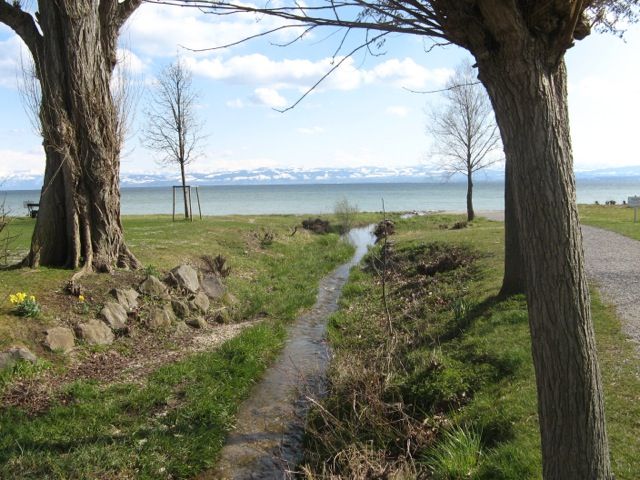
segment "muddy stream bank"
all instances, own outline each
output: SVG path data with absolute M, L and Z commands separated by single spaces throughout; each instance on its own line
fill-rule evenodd
M 351 268 L 360 262 L 370 245 L 374 244 L 373 226 L 352 229 L 346 237 L 357 248 L 353 257 L 322 279 L 315 305 L 307 312 L 299 317 L 291 327 L 283 351 L 253 390 L 250 398 L 242 404 L 238 413 L 235 430 L 228 437 L 216 469 L 197 477 L 201 479 L 286 479 L 288 470 L 294 468 L 301 458 L 304 421 L 308 406 L 305 396 L 319 397 L 323 395 L 325 374 L 329 359 L 328 347 L 325 341 L 327 318 L 338 309 L 338 300 Z

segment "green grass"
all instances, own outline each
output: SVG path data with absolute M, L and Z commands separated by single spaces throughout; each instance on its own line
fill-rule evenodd
M 227 431 L 232 427 L 234 414 L 240 401 L 246 397 L 255 379 L 262 373 L 279 349 L 284 337 L 284 328 L 280 325 L 257 325 L 225 344 L 217 351 L 194 355 L 183 361 L 160 368 L 150 376 L 146 385 L 140 388 L 119 384 L 103 387 L 92 382 L 79 381 L 67 387 L 64 392 L 65 405 L 55 405 L 45 414 L 34 418 L 17 409 L 4 410 L 0 416 L 3 427 L 0 442 L 0 475 L 4 478 L 119 478 L 130 477 L 151 479 L 160 477 L 181 478 L 191 477 L 214 463 Z
M 502 272 L 502 224 L 481 220 L 462 230 L 444 230 L 438 226 L 454 222 L 453 218 L 412 218 L 399 224 L 395 250 L 400 261 L 391 265 L 393 272 L 388 280 L 389 303 L 397 345 L 390 340 L 391 335 L 382 309 L 379 276 L 369 271 L 353 270 L 341 300 L 342 307 L 330 324 L 330 339 L 335 355 L 330 371 L 330 393 L 323 405 L 327 412 L 315 411 L 309 423 L 305 467 L 319 476 L 328 470 L 345 478 L 357 476 L 357 465 L 382 466 L 381 457 L 392 472 L 412 469 L 414 475 L 427 473 L 437 478 L 514 479 L 536 479 L 542 477 L 535 383 L 526 306 L 524 297 L 497 298 Z M 607 418 L 613 468 L 617 478 L 631 480 L 640 477 L 640 377 L 640 363 L 630 342 L 621 334 L 619 321 L 593 292 L 592 308 L 605 393 Z M 439 250 L 432 243 L 447 242 L 476 255 L 472 264 L 427 280 L 416 272 L 416 265 L 437 258 Z M 480 441 L 475 455 L 470 451 L 478 436 Z M 420 460 L 415 464 L 407 463 L 408 454 Z
M 580 219 L 582 223 L 613 231 L 634 239 L 640 240 L 640 217 L 638 223 L 633 223 L 634 213 L 634 209 L 626 206 L 583 205 L 579 206 Z
M 227 285 L 240 302 L 240 320 L 260 314 L 266 320 L 244 332 L 215 351 L 192 355 L 179 362 L 163 366 L 149 376 L 143 384 L 118 384 L 104 385 L 79 379 L 55 394 L 52 407 L 34 416 L 18 408 L 0 408 L 0 478 L 24 479 L 39 478 L 73 479 L 92 478 L 189 478 L 214 464 L 226 434 L 232 426 L 236 409 L 282 346 L 286 333 L 286 325 L 304 309 L 314 304 L 319 279 L 352 254 L 353 248 L 340 241 L 337 235 L 318 236 L 302 231 L 290 237 L 291 227 L 300 222 L 300 218 L 291 216 L 209 218 L 191 223 L 171 221 L 170 216 L 127 217 L 124 223 L 128 243 L 144 264 L 162 272 L 184 261 L 196 261 L 201 254 L 224 255 L 232 269 Z M 72 273 L 60 269 L 0 271 L 0 289 L 4 292 L 23 290 L 35 295 L 43 305 L 43 313 L 36 319 L 19 318 L 11 313 L 9 304 L 2 299 L 0 310 L 0 346 L 17 343 L 25 344 L 50 361 L 54 368 L 65 370 L 64 356 L 44 351 L 39 344 L 42 327 L 56 323 L 55 315 L 65 315 L 46 301 L 55 298 Z M 260 248 L 258 236 L 262 229 L 275 232 L 274 244 Z M 37 375 L 32 369 L 17 368 L 13 375 L 2 378 L 4 384 L 13 378 Z M 33 221 L 16 222 L 27 238 Z M 17 245 L 26 248 L 28 241 L 23 241 Z

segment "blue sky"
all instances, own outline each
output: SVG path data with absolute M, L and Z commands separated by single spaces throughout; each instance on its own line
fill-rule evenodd
M 122 159 L 122 172 L 130 173 L 173 171 L 154 162 L 158 155 L 143 148 L 138 135 L 145 122 L 141 112 L 151 93 L 154 75 L 180 53 L 194 73 L 194 85 L 201 95 L 198 111 L 207 137 L 201 156 L 190 168 L 194 173 L 273 167 L 405 166 L 428 163 L 430 140 L 425 133 L 425 108 L 439 102 L 439 95 L 413 94 L 406 89 L 431 90 L 440 88 L 467 53 L 455 47 L 437 48 L 426 54 L 429 42 L 418 37 L 389 36 L 380 56 L 356 54 L 296 108 L 284 114 L 272 110 L 290 105 L 330 67 L 338 36 L 326 38 L 330 31 L 319 31 L 286 49 L 271 43 L 288 41 L 295 31 L 257 40 L 222 51 L 194 53 L 180 47 L 203 48 L 224 44 L 278 25 L 277 20 L 226 17 L 222 20 L 196 10 L 145 4 L 132 16 L 121 34 L 121 48 L 127 59 L 125 63 L 141 92 L 136 116 Z M 568 52 L 571 126 L 576 169 L 584 170 L 616 166 L 640 165 L 637 141 L 640 106 L 640 27 L 632 26 L 623 41 L 613 36 L 593 34 Z M 45 167 L 40 139 L 34 134 L 21 104 L 16 84 L 21 45 L 8 27 L 0 26 L 0 176 L 42 173 Z

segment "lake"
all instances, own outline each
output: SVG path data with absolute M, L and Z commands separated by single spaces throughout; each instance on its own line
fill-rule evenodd
M 466 207 L 466 183 L 369 183 L 363 184 L 264 185 L 238 186 L 199 186 L 202 215 L 255 214 L 317 214 L 333 212 L 336 201 L 345 198 L 362 211 L 381 211 L 383 198 L 386 211 L 437 210 L 465 211 Z M 171 187 L 154 187 L 150 188 L 122 188 L 122 211 L 123 215 L 142 214 L 172 214 L 172 192 Z M 603 203 L 608 200 L 616 200 L 619 204 L 629 196 L 640 194 L 640 181 L 617 180 L 577 181 L 577 203 Z M 499 182 L 478 182 L 474 188 L 474 206 L 476 210 L 503 210 L 503 184 Z M 6 206 L 13 215 L 26 215 L 27 211 L 23 204 L 26 200 L 38 201 L 40 191 L 16 190 L 3 192 Z M 198 207 L 194 188 L 192 193 L 193 211 L 197 215 Z M 179 215 L 181 198 L 178 194 L 176 209 Z

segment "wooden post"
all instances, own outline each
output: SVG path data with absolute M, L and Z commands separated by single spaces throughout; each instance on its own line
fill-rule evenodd
M 199 187 L 197 186 L 194 188 L 196 189 L 197 203 L 198 203 L 199 215 L 200 220 L 202 220 L 201 207 L 199 195 Z
M 189 207 L 188 205 L 189 211 L 189 217 L 191 222 L 193 222 L 192 204 L 191 195 L 191 187 L 189 186 L 185 187 L 188 189 L 188 197 Z
M 175 221 L 175 207 L 176 197 L 175 199 L 176 191 L 176 187 L 174 186 L 172 187 L 173 197 L 173 206 L 172 217 L 172 221 L 176 222 Z
M 628 206 L 634 208 L 634 223 L 637 223 L 637 213 L 638 209 L 640 206 L 640 196 L 629 196 L 627 202 Z

